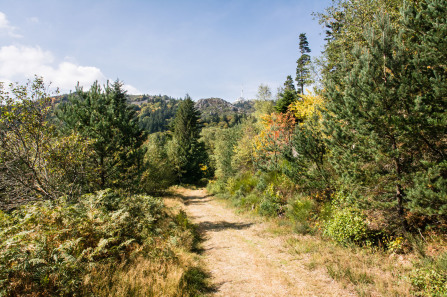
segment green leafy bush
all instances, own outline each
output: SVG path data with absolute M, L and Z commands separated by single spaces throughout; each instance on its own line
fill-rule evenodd
M 212 194 L 217 194 L 224 193 L 226 188 L 226 183 L 222 180 L 218 179 L 220 180 L 212 181 L 210 181 L 207 186 L 207 191 Z
M 348 207 L 344 208 L 338 208 L 334 210 L 332 218 L 328 221 L 326 225 L 325 234 L 329 236 L 339 243 L 346 244 L 353 242 L 359 244 L 368 238 L 368 227 L 366 221 L 366 217 L 360 210 L 353 207 Z
M 260 203 L 262 199 L 262 197 L 257 193 L 253 192 L 237 200 L 237 205 L 243 207 L 247 209 L 253 210 L 258 209 Z
M 282 206 L 280 203 L 280 200 L 276 191 L 275 193 L 275 188 L 274 184 L 269 184 L 269 185 L 265 191 L 264 190 L 263 198 L 259 206 L 259 212 L 261 215 L 268 216 L 276 216 L 280 213 Z
M 161 192 L 177 182 L 177 178 L 175 174 L 172 162 L 169 158 L 166 147 L 169 140 L 168 134 L 162 133 L 155 133 L 150 135 L 147 142 L 144 146 L 146 150 L 144 159 L 146 168 L 141 177 L 140 187 L 143 188 L 146 193 L 154 193 Z

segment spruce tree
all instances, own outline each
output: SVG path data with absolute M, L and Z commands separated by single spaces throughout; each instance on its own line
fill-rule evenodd
M 188 95 L 179 105 L 173 122 L 173 138 L 171 152 L 177 174 L 180 182 L 197 182 L 203 175 L 201 167 L 207 163 L 207 156 L 203 142 L 199 142 L 201 128 L 199 123 L 200 113 L 194 108 L 194 103 Z
M 310 55 L 307 54 L 311 52 L 307 39 L 305 32 L 299 35 L 299 49 L 301 55 L 297 61 L 296 78 L 298 86 L 298 91 L 300 94 L 304 94 L 304 86 L 312 83 L 311 75 L 309 66 L 311 61 Z
M 117 81 L 112 84 L 108 83 L 103 89 L 96 81 L 91 87 L 89 91 L 85 91 L 78 86 L 75 93 L 70 95 L 67 102 L 63 104 L 57 112 L 58 117 L 67 129 L 77 131 L 83 136 L 92 140 L 93 157 L 92 162 L 97 169 L 98 179 L 97 184 L 99 189 L 110 187 L 132 187 L 141 172 L 144 152 L 141 147 L 145 139 L 145 134 L 139 127 L 135 112 L 126 102 L 126 95 L 121 82 Z

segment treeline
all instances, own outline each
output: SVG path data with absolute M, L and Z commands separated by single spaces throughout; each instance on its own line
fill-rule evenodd
M 445 65 L 447 61 L 447 2 L 439 0 L 413 1 L 380 1 L 348 0 L 335 3 L 317 16 L 327 29 L 327 42 L 323 57 L 318 60 L 321 71 L 321 78 L 315 91 L 305 93 L 305 88 L 313 83 L 310 47 L 304 33 L 299 36 L 299 56 L 295 81 L 289 75 L 276 103 L 262 99 L 268 92 L 261 86 L 254 119 L 230 129 L 205 130 L 202 134 L 209 148 L 217 179 L 209 184 L 210 192 L 226 194 L 238 205 L 267 216 L 287 217 L 294 222 L 296 231 L 303 234 L 318 232 L 341 243 L 381 248 L 393 252 L 409 252 L 414 246 L 414 241 L 423 241 L 428 237 L 445 235 L 447 219 L 447 69 Z M 447 293 L 445 264 L 446 254 L 439 253 L 433 258 L 425 257 L 420 273 L 412 278 L 413 284 L 427 295 L 440 296 Z
M 0 89 L 0 296 L 21 296 L 25 295 L 56 296 L 90 295 L 99 296 L 151 296 L 155 295 L 180 296 L 196 296 L 204 286 L 205 275 L 189 254 L 197 242 L 197 235 L 183 212 L 172 213 L 164 207 L 160 198 L 149 196 L 179 182 L 196 182 L 206 173 L 206 153 L 198 138 L 199 118 L 189 97 L 179 102 L 172 131 L 164 134 L 152 134 L 149 141 L 146 132 L 140 127 L 135 109 L 130 105 L 119 81 L 101 86 L 95 82 L 88 91 L 79 88 L 56 107 L 41 78 L 37 77 L 25 85 L 11 84 L 8 90 L 1 84 Z

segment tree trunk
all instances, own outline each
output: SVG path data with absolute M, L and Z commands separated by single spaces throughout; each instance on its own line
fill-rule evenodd
M 101 181 L 100 188 L 103 189 L 104 189 L 105 185 L 105 173 L 104 162 L 104 158 L 102 155 L 100 158 L 100 177 Z

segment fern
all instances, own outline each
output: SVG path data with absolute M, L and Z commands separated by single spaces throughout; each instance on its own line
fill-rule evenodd
M 24 206 L 10 214 L 0 212 L 0 296 L 11 294 L 25 294 L 35 290 L 57 295 L 72 295 L 83 287 L 83 277 L 89 273 L 98 262 L 118 262 L 123 256 L 130 255 L 134 250 L 142 251 L 146 245 L 157 241 L 149 240 L 159 232 L 157 224 L 166 217 L 161 200 L 150 196 L 138 195 L 130 196 L 116 193 L 108 189 L 94 194 L 88 194 L 79 198 L 76 204 L 62 198 L 52 201 L 38 202 Z M 28 292 L 10 291 L 20 287 Z M 17 285 L 13 288 L 7 285 L 13 281 Z

